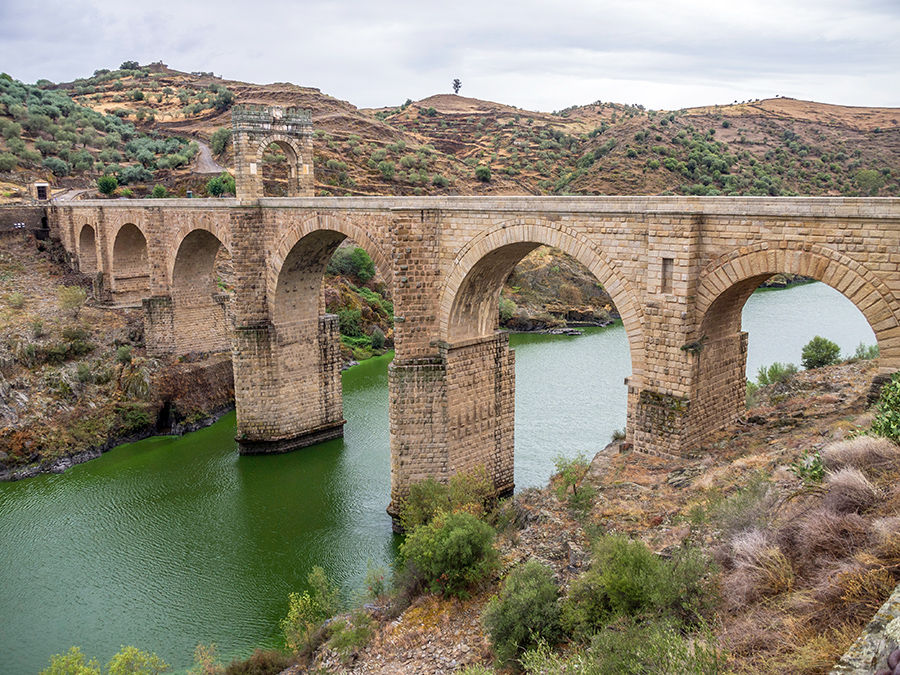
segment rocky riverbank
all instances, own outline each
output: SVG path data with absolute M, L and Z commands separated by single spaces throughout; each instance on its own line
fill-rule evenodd
M 616 532 L 640 540 L 664 557 L 684 545 L 697 546 L 719 563 L 718 577 L 721 594 L 714 621 L 715 637 L 730 673 L 825 673 L 839 659 L 900 580 L 900 550 L 885 550 L 877 537 L 900 538 L 900 489 L 894 480 L 872 478 L 882 502 L 861 512 L 836 510 L 828 500 L 835 489 L 827 477 L 811 484 L 800 466 L 871 424 L 867 400 L 875 364 L 864 361 L 799 373 L 787 382 L 762 389 L 756 406 L 688 458 L 658 457 L 631 451 L 625 443 L 612 444 L 593 458 L 581 485 L 592 485 L 597 495 L 586 516 L 578 518 L 550 487 L 519 492 L 509 507 L 516 524 L 501 530 L 497 542 L 502 562 L 500 575 L 468 600 L 444 599 L 430 594 L 418 598 L 398 618 L 388 618 L 380 607 L 368 606 L 377 624 L 369 644 L 348 654 L 321 647 L 308 670 L 298 666 L 287 672 L 381 673 L 454 673 L 467 666 L 486 668 L 470 672 L 493 672 L 493 651 L 479 619 L 489 598 L 498 590 L 498 581 L 519 563 L 534 559 L 550 565 L 563 594 L 589 565 L 592 536 L 599 532 Z M 740 522 L 757 522 L 755 531 L 779 545 L 791 573 L 787 585 L 771 589 L 745 568 L 730 547 L 739 536 Z M 815 537 L 791 530 L 791 520 L 819 530 Z

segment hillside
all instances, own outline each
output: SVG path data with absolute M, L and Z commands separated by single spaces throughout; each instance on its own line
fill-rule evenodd
M 24 102 L 9 99 L 9 88 L 26 86 L 5 79 L 0 96 L 1 153 L 14 155 L 14 171 L 0 162 L 0 181 L 22 184 L 37 177 L 49 178 L 54 184 L 92 187 L 100 173 L 143 170 L 125 178 L 139 197 L 159 183 L 177 195 L 189 188 L 202 195 L 209 177 L 191 173 L 189 150 L 171 152 L 164 146 L 152 157 L 111 144 L 58 137 L 54 130 L 23 128 L 24 151 L 7 131 L 10 124 L 27 121 L 36 106 L 67 100 L 101 115 L 108 126 L 115 119 L 158 141 L 174 135 L 209 142 L 216 130 L 230 127 L 230 108 L 235 102 L 302 106 L 312 111 L 315 134 L 316 189 L 318 194 L 587 194 L 900 195 L 900 109 L 847 107 L 781 98 L 673 111 L 648 110 L 641 106 L 598 101 L 552 113 L 536 112 L 446 93 L 391 108 L 361 109 L 311 88 L 285 83 L 258 85 L 219 78 L 210 73 L 183 73 L 159 63 L 142 66 L 128 61 L 118 70 L 99 70 L 89 77 L 60 85 L 40 80 Z M 67 171 L 43 166 L 54 151 L 47 142 L 78 144 L 81 161 L 71 161 Z M 228 143 L 216 159 L 226 168 L 233 163 Z M 276 152 L 267 157 L 272 169 L 281 161 Z M 477 166 L 489 167 L 480 178 L 474 174 Z M 172 155 L 186 156 L 188 162 L 172 161 Z

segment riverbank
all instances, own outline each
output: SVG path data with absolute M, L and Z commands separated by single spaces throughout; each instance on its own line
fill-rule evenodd
M 324 647 L 314 655 L 312 670 L 338 673 L 452 673 L 465 666 L 491 667 L 493 652 L 479 619 L 499 580 L 520 563 L 535 559 L 550 566 L 563 594 L 586 569 L 590 556 L 590 540 L 599 532 L 614 532 L 640 540 L 663 557 L 686 545 L 696 546 L 717 562 L 720 593 L 713 622 L 715 639 L 732 673 L 825 673 L 843 654 L 900 580 L 900 550 L 876 543 L 900 538 L 900 487 L 887 476 L 873 479 L 882 501 L 861 511 L 834 510 L 835 486 L 819 477 L 819 488 L 810 490 L 803 462 L 869 426 L 873 414 L 866 408 L 875 363 L 863 361 L 800 373 L 786 383 L 763 388 L 758 404 L 687 459 L 644 455 L 615 443 L 593 457 L 581 486 L 591 485 L 598 494 L 585 517 L 577 517 L 550 487 L 519 492 L 508 509 L 515 514 L 516 527 L 502 529 L 497 542 L 502 561 L 500 575 L 469 600 L 448 600 L 432 595 L 421 596 L 397 618 L 388 619 L 373 611 L 376 627 L 366 647 L 341 654 Z M 790 581 L 770 588 L 765 575 L 748 568 L 732 547 L 751 530 L 781 550 Z

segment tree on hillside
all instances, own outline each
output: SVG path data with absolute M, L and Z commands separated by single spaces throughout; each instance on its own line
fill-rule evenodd
M 121 63 L 119 70 L 137 70 L 139 67 L 139 62 L 132 60 L 128 60 Z
M 462 84 L 460 79 L 459 78 L 455 78 L 452 82 L 452 86 L 453 88 L 454 94 L 458 94 Z
M 117 178 L 113 175 L 104 175 L 97 178 L 97 186 L 100 192 L 107 195 L 112 195 L 118 187 L 118 183 Z

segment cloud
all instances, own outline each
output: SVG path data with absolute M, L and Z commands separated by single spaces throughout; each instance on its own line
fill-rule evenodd
M 669 0 L 633 0 L 627 3 L 572 0 L 562 5 L 541 0 L 465 0 L 437 5 L 426 2 L 353 0 L 296 3 L 285 0 L 259 0 L 255 3 L 159 0 L 153 4 L 103 3 L 90 0 L 48 0 L 39 12 L 23 0 L 6 0 L 0 8 L 0 62 L 6 71 L 29 82 L 44 77 L 58 81 L 70 80 L 129 59 L 147 62 L 160 59 L 178 69 L 212 71 L 227 77 L 257 82 L 288 81 L 315 87 L 361 106 L 380 106 L 448 90 L 453 76 L 463 79 L 463 93 L 528 108 L 555 109 L 599 99 L 643 104 L 656 108 L 673 108 L 780 94 L 855 105 L 896 105 L 900 79 L 895 65 L 900 61 L 900 4 L 889 0 L 780 0 L 731 3 L 709 0 L 673 3 Z

